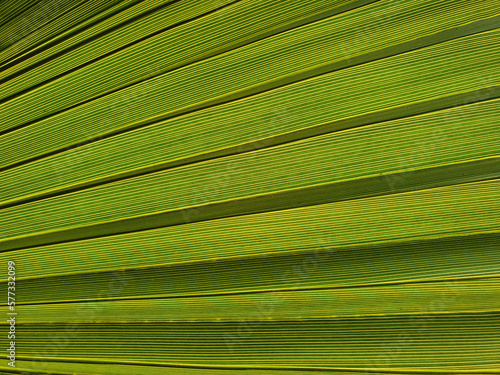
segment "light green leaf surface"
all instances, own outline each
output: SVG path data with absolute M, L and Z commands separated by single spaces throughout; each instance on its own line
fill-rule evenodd
M 0 2 L 0 265 L 0 290 L 13 292 L 8 263 L 15 262 L 15 307 L 10 310 L 7 297 L 0 304 L 2 313 L 16 311 L 15 338 L 8 338 L 10 322 L 0 321 L 2 351 L 9 353 L 15 340 L 15 368 L 6 357 L 0 364 L 0 374 L 175 375 L 291 375 L 500 374 L 500 183 L 499 14 L 497 0 L 308 0 L 44 1 L 15 0 Z

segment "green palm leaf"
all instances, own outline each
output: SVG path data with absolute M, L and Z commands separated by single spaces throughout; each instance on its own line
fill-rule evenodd
M 14 324 L 4 320 L 3 347 L 11 357 L 0 363 L 0 373 L 73 374 L 265 375 L 374 374 L 499 374 L 500 284 L 500 183 L 499 14 L 497 1 L 422 0 L 258 0 L 150 0 L 39 2 L 17 0 L 0 4 L 0 263 L 5 266 L 0 285 L 11 292 L 15 270 L 15 306 L 1 303 L 7 318 L 16 317 L 15 337 L 7 337 Z

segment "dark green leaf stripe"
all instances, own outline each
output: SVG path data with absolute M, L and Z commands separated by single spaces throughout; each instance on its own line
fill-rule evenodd
M 358 245 L 337 245 L 333 242 L 320 243 L 300 249 L 263 254 L 213 258 L 209 257 L 183 261 L 171 262 L 158 256 L 156 261 L 147 266 L 148 259 L 143 259 L 141 267 L 137 267 L 142 254 L 132 254 L 119 264 L 107 262 L 86 265 L 76 269 L 74 265 L 67 264 L 49 268 L 54 274 L 48 274 L 47 266 L 55 254 L 61 251 L 61 245 L 17 252 L 14 259 L 30 267 L 18 272 L 18 291 L 24 296 L 21 304 L 61 301 L 77 301 L 99 299 L 132 299 L 199 295 L 230 294 L 284 290 L 297 290 L 335 288 L 349 288 L 367 286 L 420 283 L 435 280 L 461 280 L 496 276 L 500 274 L 497 267 L 499 238 L 496 232 L 422 239 L 418 240 L 382 241 Z M 102 285 L 116 284 L 117 276 L 122 275 L 128 286 L 112 293 L 102 292 Z M 370 259 L 370 269 L 363 269 L 363 259 Z M 244 280 L 239 277 L 243 273 L 253 276 Z M 59 319 L 68 319 L 68 315 L 61 315 Z M 70 288 L 77 283 L 79 289 Z M 126 267 L 126 274 L 120 271 Z M 104 254 L 99 254 L 99 258 L 103 258 Z M 476 252 L 469 252 L 472 247 Z M 111 265 L 119 268 L 110 269 Z M 75 245 L 77 253 L 79 245 Z
M 72 42 L 78 44 L 90 37 L 119 25 L 118 18 L 127 23 L 134 16 L 147 15 L 150 10 L 158 6 L 158 2 L 135 0 L 124 0 L 106 3 L 92 2 L 82 4 L 82 10 L 79 6 L 69 16 L 74 17 L 74 22 L 62 24 L 66 27 L 42 39 L 36 34 L 27 40 L 20 40 L 21 47 L 16 43 L 2 53 L 5 61 L 0 65 L 3 69 L 0 75 L 2 82 L 12 76 L 12 73 L 18 73 L 31 66 L 30 64 L 43 62 L 42 58 L 53 57 L 70 46 Z M 171 2 L 162 2 L 161 7 L 169 6 Z M 45 28 L 40 28 L 39 33 L 44 36 Z M 99 27 L 92 27 L 99 23 Z M 30 43 L 29 47 L 23 46 Z M 14 69 L 8 69 L 14 66 Z
M 4 50 L 14 42 L 17 47 L 10 50 L 15 50 L 19 48 L 35 35 L 40 34 L 40 30 L 48 35 L 52 32 L 57 32 L 57 26 L 61 27 L 65 22 L 71 22 L 71 17 L 68 17 L 68 11 L 70 13 L 84 4 L 86 0 L 79 0 L 75 1 L 51 1 L 53 2 L 40 1 L 33 4 L 0 28 L 0 45 Z M 5 59 L 5 51 L 0 51 L 0 62 Z M 92 0 L 83 7 L 88 9 L 92 9 Z
M 360 287 L 356 288 L 333 289 L 319 288 L 315 290 L 292 290 L 217 296 L 195 296 L 183 298 L 147 299 L 139 299 L 94 303 L 82 302 L 39 305 L 21 305 L 18 310 L 23 316 L 23 324 L 42 322 L 85 322 L 85 315 L 94 314 L 93 319 L 98 323 L 182 321 L 243 321 L 248 319 L 273 320 L 288 320 L 307 319 L 361 317 L 409 315 L 421 313 L 422 306 L 431 306 L 430 314 L 446 314 L 450 312 L 491 311 L 500 311 L 500 302 L 496 298 L 500 280 L 496 278 L 425 283 Z M 147 316 L 143 316 L 145 302 L 149 310 Z M 137 296 L 146 296 L 146 292 L 142 291 Z
M 102 248 L 115 248 L 122 255 L 138 254 L 136 263 L 154 259 L 158 262 L 162 254 L 172 261 L 182 261 L 198 259 L 272 252 L 318 246 L 323 239 L 334 237 L 335 242 L 329 245 L 343 245 L 362 242 L 384 241 L 423 236 L 448 235 L 452 233 L 487 231 L 498 229 L 498 191 L 499 180 L 488 181 L 354 200 L 252 215 L 237 216 L 163 228 L 66 244 L 54 245 L 64 253 L 65 260 L 54 257 L 50 266 L 55 268 L 58 262 L 65 264 L 74 256 L 76 267 L 82 269 L 87 262 L 102 264 L 104 260 L 114 264 L 123 262 L 115 256 L 103 252 Z M 22 239 L 3 241 L 4 249 L 15 248 L 29 244 L 29 236 L 24 244 Z M 200 250 L 198 244 L 202 242 L 211 245 Z M 87 261 L 81 258 L 83 254 L 92 255 Z M 58 240 L 56 233 L 51 233 L 52 240 Z M 40 253 L 55 254 L 44 249 Z M 481 215 L 482 221 L 476 220 Z M 3 256 L 13 256 L 7 253 Z M 62 241 L 69 240 L 63 237 Z
M 498 313 L 470 313 L 465 314 L 384 318 L 386 317 L 335 319 L 300 320 L 284 322 L 269 321 L 247 322 L 247 334 L 237 335 L 245 329 L 240 322 L 147 323 L 129 323 L 74 325 L 73 329 L 78 329 L 77 340 L 69 340 L 57 350 L 57 357 L 74 360 L 94 359 L 156 363 L 202 364 L 208 362 L 215 366 L 234 366 L 292 368 L 353 368 L 359 370 L 368 368 L 399 369 L 407 367 L 424 369 L 428 367 L 447 366 L 465 366 L 472 362 L 482 365 L 494 364 L 499 347 L 498 334 Z M 57 324 L 25 325 L 19 339 L 28 352 L 42 358 L 56 356 L 43 347 L 47 334 L 62 334 L 65 325 Z M 398 350 L 398 355 L 384 357 L 383 353 L 389 349 Z M 128 336 L 133 339 L 125 341 Z
M 24 55 L 27 52 L 41 45 L 48 43 L 54 38 L 76 27 L 81 23 L 87 21 L 87 19 L 106 11 L 110 8 L 114 7 L 118 4 L 118 0 L 104 2 L 97 0 L 82 1 L 79 3 L 74 3 L 58 0 L 60 1 L 42 2 L 42 8 L 37 10 L 31 15 L 23 15 L 22 25 L 29 33 L 17 40 L 6 49 L 0 52 L 0 61 L 5 62 L 9 62 L 13 58 Z M 13 26 L 8 28 L 7 34 L 16 35 L 16 39 L 20 36 Z M 72 8 L 66 9 L 68 4 L 71 4 Z M 32 26 L 26 29 L 26 24 L 31 24 Z

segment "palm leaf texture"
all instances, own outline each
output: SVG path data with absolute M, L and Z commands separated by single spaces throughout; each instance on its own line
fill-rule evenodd
M 498 0 L 86 0 L 15 0 L 0 2 L 0 256 L 2 290 L 9 291 L 8 264 L 15 263 L 15 368 L 7 358 L 0 365 L 0 373 L 49 374 L 289 375 L 410 374 L 500 374 L 500 11 Z M 9 349 L 9 322 L 3 319 L 2 350 Z M 8 318 L 9 307 L 6 299 L 1 306 Z

